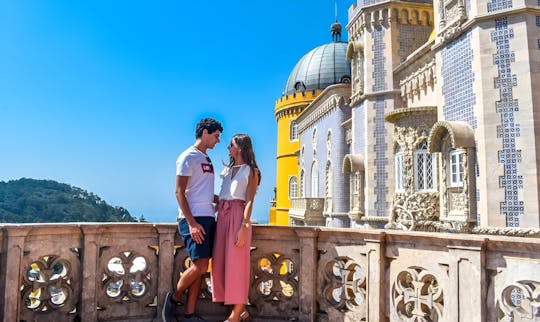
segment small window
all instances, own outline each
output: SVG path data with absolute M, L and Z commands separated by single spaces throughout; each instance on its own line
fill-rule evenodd
M 456 149 L 450 151 L 449 159 L 450 163 L 449 175 L 450 177 L 450 185 L 453 187 L 459 187 L 463 186 L 463 179 L 464 171 L 463 162 L 464 154 L 462 150 L 454 150 Z
M 306 91 L 306 87 L 304 83 L 300 81 L 296 83 L 295 83 L 294 87 L 296 92 L 302 92 Z
M 290 141 L 294 141 L 298 140 L 298 126 L 295 120 L 291 120 L 290 125 Z
M 291 176 L 289 179 L 289 199 L 292 199 L 297 197 L 298 195 L 298 181 L 296 176 Z

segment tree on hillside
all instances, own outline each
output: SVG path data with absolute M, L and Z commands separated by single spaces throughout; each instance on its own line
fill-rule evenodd
M 39 180 L 23 178 L 6 182 L 0 181 L 0 222 L 21 223 L 50 222 L 133 222 L 138 221 L 124 208 L 118 206 L 114 207 L 108 204 L 96 195 L 80 188 L 50 180 Z

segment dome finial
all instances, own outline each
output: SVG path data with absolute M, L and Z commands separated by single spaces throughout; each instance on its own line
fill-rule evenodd
M 332 41 L 333 40 L 335 42 L 341 41 L 341 39 L 342 25 L 338 22 L 337 5 L 337 0 L 334 0 L 335 8 L 335 21 L 331 26 Z

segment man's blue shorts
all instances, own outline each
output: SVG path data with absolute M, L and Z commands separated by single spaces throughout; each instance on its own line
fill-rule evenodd
M 202 244 L 197 244 L 192 238 L 190 234 L 189 227 L 185 218 L 181 219 L 178 224 L 179 233 L 183 240 L 188 255 L 192 261 L 199 259 L 206 259 L 212 257 L 212 253 L 214 241 L 215 232 L 216 228 L 216 222 L 214 217 L 204 216 L 206 217 L 194 217 L 197 223 L 198 223 L 203 227 L 206 234 L 204 236 L 204 240 Z

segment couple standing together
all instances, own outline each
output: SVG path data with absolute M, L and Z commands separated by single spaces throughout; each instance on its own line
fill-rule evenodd
M 165 322 L 174 321 L 175 306 L 181 302 L 183 294 L 188 290 L 183 321 L 206 321 L 195 314 L 196 303 L 200 294 L 202 275 L 207 272 L 210 258 L 213 258 L 211 270 L 212 292 L 213 301 L 234 306 L 226 322 L 235 322 L 247 319 L 249 315 L 245 309 L 248 298 L 250 271 L 250 260 L 251 230 L 250 219 L 255 194 L 261 178 L 260 172 L 257 165 L 250 137 L 244 134 L 234 134 L 228 147 L 230 161 L 221 174 L 223 179 L 219 196 L 214 195 L 214 167 L 206 152 L 220 142 L 220 136 L 223 129 L 221 123 L 211 118 L 204 118 L 196 126 L 196 142 L 178 157 L 176 164 L 176 197 L 179 205 L 178 228 L 188 254 L 193 264 L 183 272 L 177 284 L 176 292 L 168 292 L 163 306 L 162 317 Z M 214 204 L 217 204 L 217 220 L 216 222 Z

